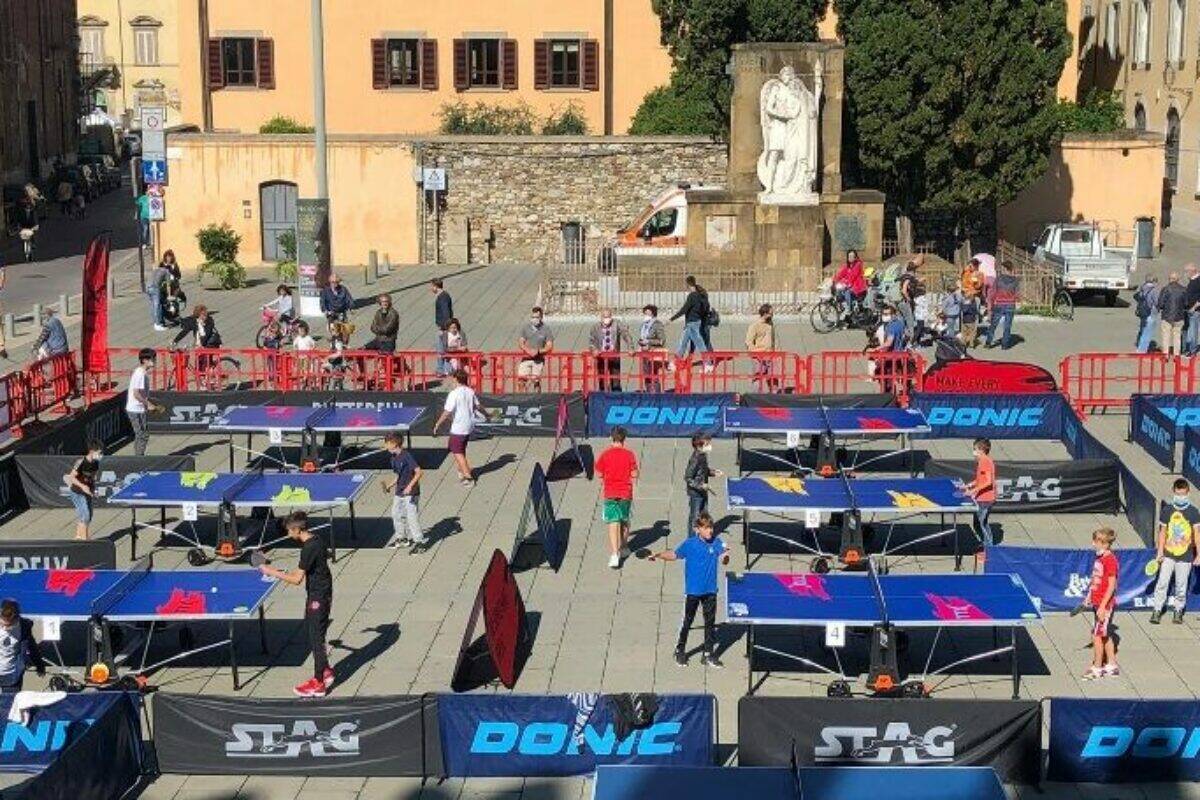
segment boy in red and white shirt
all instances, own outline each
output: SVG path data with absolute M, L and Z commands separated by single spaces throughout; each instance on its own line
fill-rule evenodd
M 1116 604 L 1118 573 L 1118 561 L 1111 548 L 1117 534 L 1110 528 L 1102 528 L 1094 531 L 1092 539 L 1096 554 L 1086 605 L 1094 609 L 1095 619 L 1092 632 L 1093 654 L 1092 664 L 1082 677 L 1087 681 L 1103 677 L 1120 675 L 1120 671 L 1116 659 L 1116 645 L 1111 633 L 1111 623 Z

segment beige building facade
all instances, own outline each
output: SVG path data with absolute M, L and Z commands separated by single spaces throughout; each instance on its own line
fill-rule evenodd
M 114 79 L 102 82 L 91 99 L 93 107 L 101 109 L 126 128 L 139 128 L 140 107 L 159 106 L 167 109 L 167 125 L 176 125 L 182 122 L 179 85 L 180 61 L 178 16 L 180 5 L 176 0 L 78 0 L 78 29 L 81 69 L 86 75 L 107 68 L 115 70 Z
M 324 48 L 327 122 L 331 133 L 429 133 L 438 130 L 442 106 L 462 102 L 528 106 L 540 120 L 573 106 L 581 112 L 592 134 L 624 133 L 646 93 L 669 80 L 671 61 L 660 41 L 660 25 L 649 0 L 513 0 L 503 3 L 469 0 L 446 3 L 397 4 L 388 0 L 324 3 Z M 293 0 L 172 0 L 179 14 L 182 119 L 206 130 L 251 133 L 278 114 L 308 125 L 314 119 L 309 5 Z

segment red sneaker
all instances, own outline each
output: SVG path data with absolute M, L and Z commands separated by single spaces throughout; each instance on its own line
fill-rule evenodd
M 322 682 L 325 689 L 331 689 L 335 682 L 335 674 L 332 668 L 327 667 L 323 672 L 322 678 Z
M 325 696 L 325 687 L 323 682 L 314 677 L 294 687 L 294 693 L 300 697 L 321 697 Z

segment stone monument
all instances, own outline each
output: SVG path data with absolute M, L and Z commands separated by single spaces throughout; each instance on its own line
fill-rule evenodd
M 825 265 L 840 260 L 845 249 L 856 248 L 867 262 L 881 260 L 884 195 L 872 190 L 842 191 L 840 160 L 844 90 L 844 47 L 835 41 L 810 43 L 760 43 L 735 45 L 732 57 L 733 87 L 727 187 L 721 190 L 694 190 L 686 194 L 689 211 L 686 261 L 693 272 L 715 276 L 752 273 L 756 290 L 790 292 L 815 290 Z

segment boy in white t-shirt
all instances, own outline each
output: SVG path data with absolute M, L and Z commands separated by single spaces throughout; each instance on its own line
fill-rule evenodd
M 478 403 L 475 393 L 467 384 L 468 377 L 464 368 L 451 372 L 452 388 L 446 399 L 443 411 L 433 426 L 433 434 L 436 435 L 441 425 L 447 420 L 451 419 L 448 449 L 454 460 L 460 475 L 460 482 L 467 487 L 474 484 L 473 471 L 466 457 L 467 444 L 475 423 L 475 414 L 478 409 Z
M 139 351 L 139 365 L 132 371 L 127 392 L 126 411 L 131 423 L 134 435 L 135 455 L 144 457 L 149 439 L 146 418 L 148 411 L 160 410 L 160 406 L 150 401 L 148 395 L 148 372 L 155 365 L 156 353 L 152 348 L 144 348 Z

